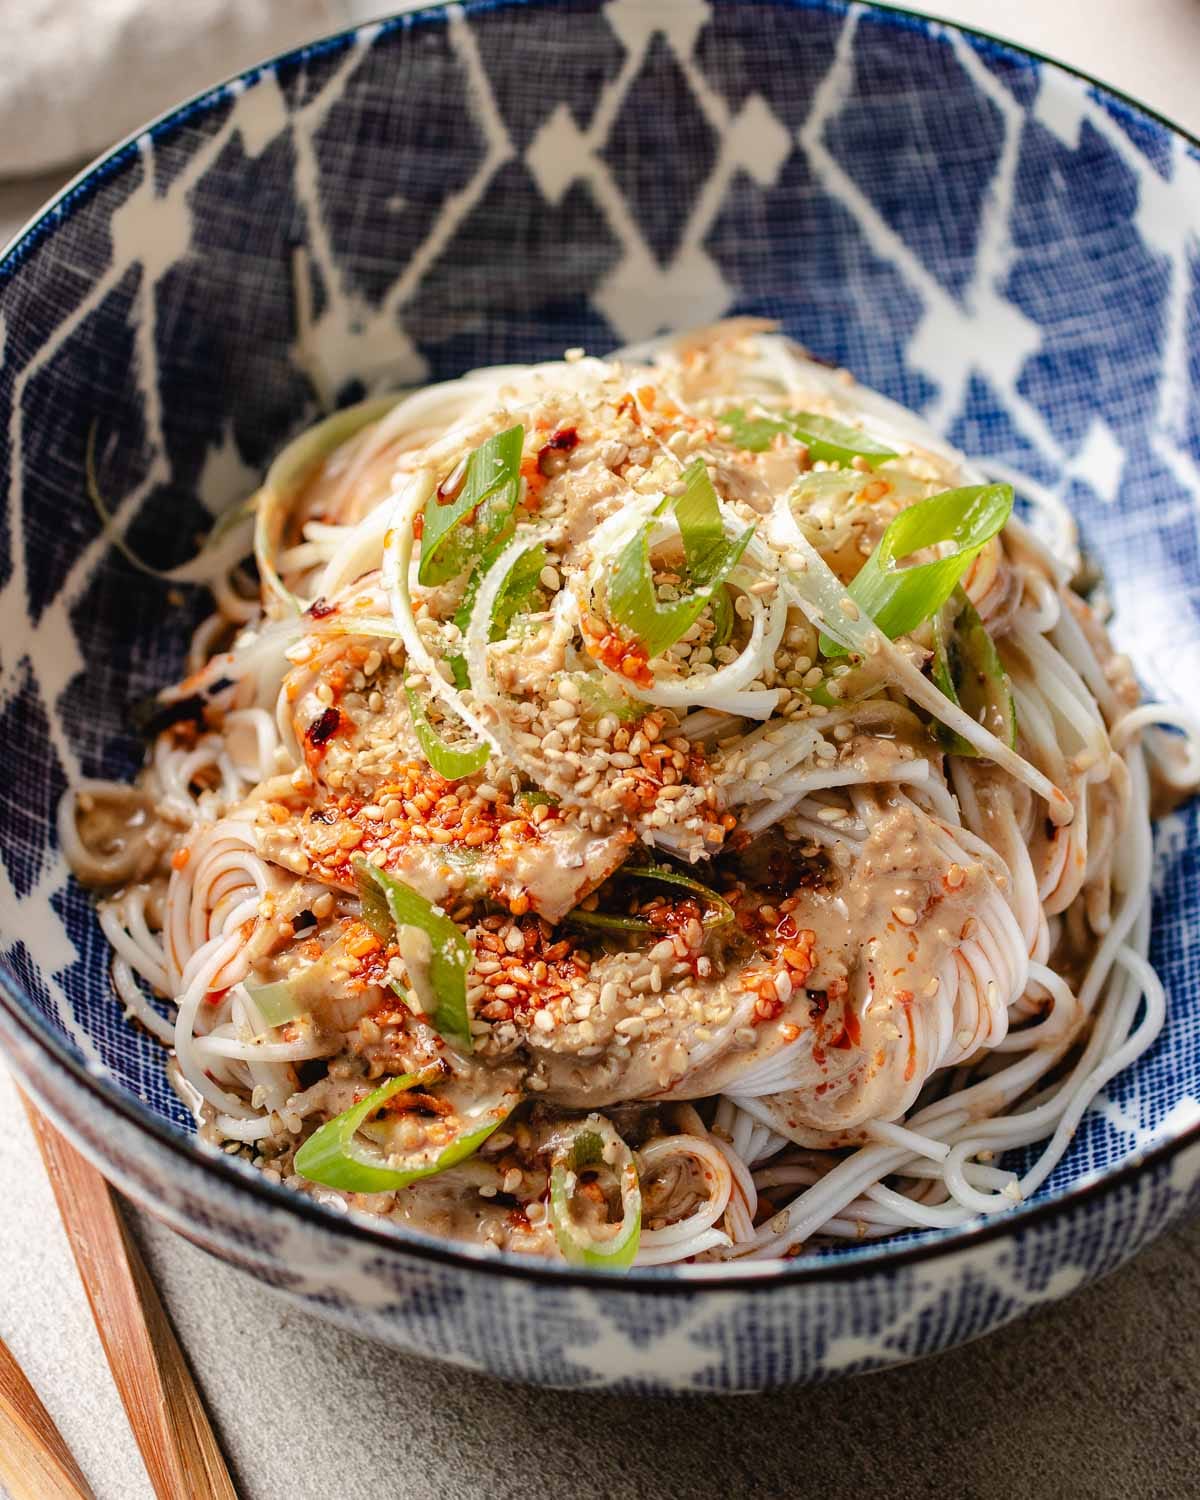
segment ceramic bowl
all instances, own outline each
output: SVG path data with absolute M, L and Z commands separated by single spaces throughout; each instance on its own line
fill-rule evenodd
M 132 545 L 163 567 L 184 558 L 213 511 L 250 489 L 275 449 L 323 407 L 380 386 L 446 377 L 478 365 L 612 346 L 737 311 L 773 316 L 809 347 L 919 411 L 966 451 L 1002 457 L 1054 489 L 1073 507 L 1117 605 L 1117 632 L 1154 694 L 1177 698 L 1200 682 L 1200 258 L 1200 153 L 1182 133 L 1079 75 L 982 36 L 889 10 L 787 0 L 472 1 L 351 31 L 264 65 L 182 106 L 112 152 L 62 194 L 0 260 L 0 457 L 8 494 L 0 543 L 0 931 L 0 1035 L 17 1075 L 68 1134 L 133 1200 L 316 1312 L 391 1343 L 523 1380 L 646 1390 L 745 1390 L 875 1369 L 971 1338 L 1112 1269 L 1196 1202 L 1200 1175 L 1200 846 L 1194 805 L 1157 825 L 1153 957 L 1167 984 L 1170 1016 L 1159 1043 L 1100 1096 L 1041 1194 L 997 1220 L 770 1265 L 664 1268 L 610 1281 L 551 1264 L 491 1257 L 327 1210 L 198 1145 L 166 1080 L 158 1044 L 125 1022 L 107 981 L 106 949 L 86 894 L 69 878 L 56 846 L 54 807 L 72 778 L 131 773 L 139 755 L 124 718 L 128 703 L 175 676 L 199 601 L 176 602 L 105 543 L 86 495 L 87 453 Z

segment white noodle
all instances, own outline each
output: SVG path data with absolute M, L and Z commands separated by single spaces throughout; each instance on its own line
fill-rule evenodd
M 419 585 L 414 536 L 435 487 L 483 438 L 519 421 L 532 431 L 542 401 L 593 408 L 644 381 L 660 381 L 689 424 L 682 449 L 664 444 L 641 392 L 634 399 L 647 448 L 678 472 L 697 445 L 718 480 L 728 453 L 706 437 L 728 398 L 691 390 L 694 356 L 743 360 L 734 385 L 753 411 L 792 401 L 863 427 L 923 472 L 1002 479 L 1035 505 L 1040 536 L 1014 517 L 964 580 L 1004 658 L 1019 719 L 1019 752 L 949 701 L 926 674 L 919 645 L 887 639 L 859 609 L 778 488 L 754 508 L 721 494 L 723 532 L 738 537 L 756 513 L 759 527 L 728 582 L 737 599 L 738 636 L 690 666 L 685 646 L 637 686 L 588 656 L 583 614 L 602 607 L 614 558 L 662 500 L 626 486 L 588 533 L 581 566 L 537 617 L 542 649 L 571 681 L 581 675 L 660 714 L 654 733 L 705 749 L 705 763 L 744 836 L 785 837 L 840 869 L 869 858 L 895 818 L 906 818 L 944 873 L 973 871 L 971 919 L 931 964 L 927 992 L 893 1008 L 879 1095 L 854 1074 L 857 1053 L 821 1063 L 805 1027 L 756 1053 L 759 994 L 730 990 L 728 1015 L 689 1036 L 683 1077 L 638 1094 L 658 1124 L 636 1153 L 643 1176 L 661 1178 L 662 1212 L 642 1229 L 636 1264 L 789 1255 L 809 1243 L 952 1227 L 1011 1208 L 1046 1185 L 1098 1091 L 1151 1045 L 1167 1018 L 1164 988 L 1147 961 L 1151 864 L 1148 756 L 1165 782 L 1184 789 L 1200 780 L 1200 717 L 1177 705 L 1128 706 L 1065 585 L 1080 567 L 1075 524 L 1057 495 L 992 461 L 970 463 L 900 407 L 810 362 L 788 341 L 750 322 L 597 360 L 499 368 L 334 416 L 281 453 L 258 500 L 262 602 L 238 571 L 250 525 L 245 517 L 171 579 L 209 582 L 218 608 L 193 633 L 186 681 L 160 695 L 163 706 L 201 694 L 210 715 L 194 734 L 161 733 L 137 788 L 92 779 L 73 786 L 58 808 L 59 844 L 80 875 L 115 892 L 100 904 L 115 990 L 129 1014 L 175 1051 L 177 1073 L 215 1135 L 273 1160 L 330 1113 L 330 1077 L 302 1088 L 297 1066 L 341 1053 L 360 1016 L 270 1028 L 253 996 L 254 966 L 290 935 L 290 920 L 328 894 L 317 874 L 263 857 L 260 811 L 314 787 L 295 702 L 338 671 L 349 641 L 379 638 L 450 715 L 492 751 L 486 774 L 499 786 L 546 788 L 591 831 L 596 792 L 583 756 L 553 760 L 521 717 L 527 683 L 500 675 L 513 641 L 491 642 L 493 611 L 514 566 L 535 545 L 558 557 L 566 528 L 560 519 L 523 520 L 486 564 L 460 645 L 444 595 Z M 862 701 L 787 713 L 779 668 L 790 609 L 877 670 Z M 978 756 L 940 755 L 926 739 L 890 760 L 859 753 L 845 736 L 904 741 L 919 712 L 956 731 Z M 326 505 L 287 531 L 287 496 L 326 458 Z M 694 860 L 693 829 L 630 816 L 642 842 Z M 881 1002 L 864 961 L 839 1013 L 864 1018 Z M 1060 941 L 1085 957 L 1074 990 L 1050 963 Z M 315 930 L 328 943 L 354 901 L 341 890 Z M 464 653 L 469 686 L 456 687 L 443 660 L 447 640 Z M 1003 1151 L 1034 1147 L 1036 1155 L 1021 1177 L 996 1163 Z M 650 547 L 679 546 L 671 513 L 657 518 Z M 481 1157 L 467 1164 L 493 1193 L 505 1176 Z M 121 826 L 109 842 L 84 838 L 89 816 Z M 671 940 L 653 994 L 675 983 Z M 302 616 L 297 605 L 320 597 L 331 608 Z M 838 524 L 833 500 L 814 524 Z M 174 1009 L 164 1020 L 146 989 Z M 885 1104 L 854 1115 L 864 1096 Z M 561 723 L 579 718 L 564 696 Z

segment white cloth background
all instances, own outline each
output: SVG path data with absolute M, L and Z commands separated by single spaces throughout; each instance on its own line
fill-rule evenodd
M 139 1214 L 131 1216 L 249 1500 L 474 1500 L 540 1493 L 550 1500 L 638 1500 L 653 1492 L 693 1500 L 734 1493 L 750 1500 L 811 1493 L 905 1500 L 934 1493 L 1011 1500 L 1048 1495 L 1181 1495 L 1195 1493 L 1194 1441 L 1200 1318 L 1200 1225 L 1178 1231 L 1101 1287 L 959 1352 L 856 1385 L 771 1398 L 669 1403 L 654 1411 L 622 1398 L 524 1391 L 388 1353 L 283 1308 L 268 1292 Z M 276 49 L 387 8 L 380 0 L 0 0 L 0 174 L 33 174 L 93 154 L 161 109 Z M 112 1384 L 44 1174 L 13 1086 L 0 1074 L 0 1326 L 102 1500 L 152 1500 L 150 1488 Z M 1117 85 L 1200 135 L 1200 0 L 908 0 L 908 7 L 974 24 L 1064 59 Z M 62 183 L 63 173 L 0 186 L 0 245 Z
M 4 0 L 0 5 L 0 176 L 30 174 L 83 161 L 190 94 L 249 65 L 387 7 L 386 0 L 365 7 L 350 0 Z

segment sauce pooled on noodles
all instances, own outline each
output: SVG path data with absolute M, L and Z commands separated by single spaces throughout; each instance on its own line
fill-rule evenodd
M 63 801 L 61 839 L 81 878 L 105 889 L 99 916 L 114 950 L 113 981 L 129 1012 L 171 1047 L 173 1078 L 211 1139 L 294 1188 L 438 1235 L 604 1267 L 793 1254 L 809 1244 L 956 1223 L 1010 1206 L 1042 1184 L 1096 1091 L 1151 1043 L 1163 1021 L 1163 989 L 1147 963 L 1150 754 L 1191 782 L 1195 741 L 1140 736 L 1170 710 L 1140 707 L 1132 671 L 1071 581 L 1075 568 L 1014 515 L 1012 487 L 946 447 L 907 413 L 814 362 L 768 327 L 743 320 L 620 357 L 498 369 L 338 412 L 285 449 L 251 504 L 221 525 L 187 575 L 211 583 L 218 609 L 195 633 L 186 680 L 160 694 L 150 717 L 151 751 L 136 784 L 85 783 Z M 1040 1145 L 1020 1178 L 999 1162 L 1006 1149 Z

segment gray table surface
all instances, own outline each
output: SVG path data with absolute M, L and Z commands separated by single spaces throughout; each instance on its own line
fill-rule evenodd
M 1107 1281 L 981 1341 L 928 1362 L 849 1383 L 763 1397 L 655 1402 L 616 1396 L 521 1389 L 393 1353 L 316 1322 L 141 1214 L 130 1217 L 200 1383 L 245 1500 L 470 1500 L 534 1495 L 589 1500 L 733 1496 L 745 1500 L 804 1496 L 1022 1500 L 1027 1497 L 1170 1499 L 1200 1494 L 1197 1457 L 1200 1356 L 1200 1223 L 1176 1230 Z M 46 1180 L 11 1084 L 0 1069 L 0 1331 L 35 1384 L 102 1500 L 151 1500 L 150 1487 L 112 1385 Z M 968 21 L 1068 60 L 1118 85 L 1200 133 L 1200 0 L 948 0 L 909 7 Z M 58 184 L 43 181 L 0 185 L 0 243 Z

